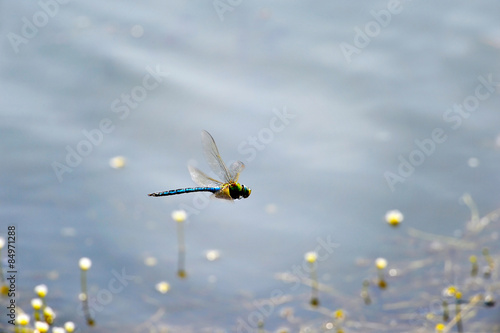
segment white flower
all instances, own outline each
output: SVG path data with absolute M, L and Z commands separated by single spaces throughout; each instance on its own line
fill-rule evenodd
M 35 327 L 38 331 L 43 333 L 44 332 L 48 332 L 49 328 L 49 326 L 46 322 L 36 321 L 35 323 Z
M 305 255 L 305 260 L 309 262 L 310 263 L 314 263 L 317 259 L 317 253 L 313 251 L 309 252 L 308 251 Z
M 375 261 L 375 265 L 377 268 L 377 269 L 381 270 L 387 267 L 388 262 L 387 261 L 385 258 L 377 258 Z
M 167 293 L 170 289 L 170 285 L 169 283 L 165 281 L 160 281 L 162 282 L 157 283 L 155 287 L 157 291 L 163 294 Z
M 16 321 L 19 325 L 24 326 L 28 325 L 30 321 L 30 319 L 28 315 L 24 313 L 22 313 L 17 316 Z
M 31 304 L 34 309 L 37 310 L 41 309 L 41 308 L 43 304 L 42 300 L 39 298 L 35 298 L 31 300 Z
M 172 219 L 177 222 L 183 222 L 187 219 L 187 215 L 186 211 L 182 210 L 176 210 L 172 212 Z
M 46 285 L 42 284 L 41 285 L 37 285 L 34 289 L 35 293 L 40 297 L 43 298 L 45 297 L 48 291 L 48 289 Z
M 73 332 L 75 329 L 75 324 L 73 322 L 69 321 L 64 324 L 64 329 L 68 332 Z
M 124 167 L 126 163 L 126 159 L 122 156 L 117 156 L 110 159 L 109 164 L 112 168 L 117 169 L 123 168 Z
M 396 226 L 400 224 L 404 219 L 404 217 L 402 213 L 398 210 L 391 210 L 386 213 L 385 218 L 386 222 L 393 226 Z
M 208 250 L 205 254 L 207 260 L 211 261 L 215 261 L 215 260 L 219 259 L 220 255 L 220 251 L 216 250 Z
M 79 261 L 79 265 L 82 270 L 86 271 L 91 268 L 92 263 L 90 259 L 86 257 L 82 257 Z

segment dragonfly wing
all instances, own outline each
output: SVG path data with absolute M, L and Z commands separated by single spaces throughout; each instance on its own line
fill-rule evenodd
M 212 171 L 217 175 L 226 183 L 230 183 L 232 179 L 230 172 L 221 158 L 217 147 L 214 140 L 210 134 L 206 131 L 202 131 L 202 139 L 203 151 L 206 159 Z
M 198 169 L 194 167 L 189 165 L 188 168 L 192 179 L 196 184 L 200 186 L 213 187 L 221 186 L 223 184 L 222 183 L 208 176 L 204 173 Z
M 232 182 L 238 182 L 239 176 L 240 173 L 244 170 L 245 166 L 242 161 L 237 161 L 233 163 L 232 163 L 230 167 L 229 166 L 229 171 L 231 178 Z

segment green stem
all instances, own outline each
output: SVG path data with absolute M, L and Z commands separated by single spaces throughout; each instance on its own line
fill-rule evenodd
M 87 281 L 86 276 L 86 272 L 85 270 L 81 270 L 81 288 L 83 296 L 82 304 L 85 317 L 89 326 L 93 326 L 94 325 L 94 321 L 90 314 L 90 312 L 88 302 Z
M 185 246 L 184 227 L 184 223 L 182 222 L 178 222 L 177 232 L 178 240 L 178 276 L 181 278 L 185 278 L 187 274 L 186 275 L 185 266 L 185 253 L 186 249 Z

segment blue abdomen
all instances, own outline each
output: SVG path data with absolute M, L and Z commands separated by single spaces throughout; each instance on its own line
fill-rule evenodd
M 220 190 L 220 187 L 196 187 L 194 188 L 185 188 L 172 190 L 161 192 L 159 192 L 148 194 L 148 196 L 165 196 L 181 194 L 185 193 L 198 192 L 210 192 L 214 193 Z

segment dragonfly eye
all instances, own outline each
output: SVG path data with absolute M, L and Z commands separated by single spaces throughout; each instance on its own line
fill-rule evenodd
M 243 198 L 247 198 L 251 193 L 251 190 L 247 187 L 243 185 L 242 186 L 242 196 Z

